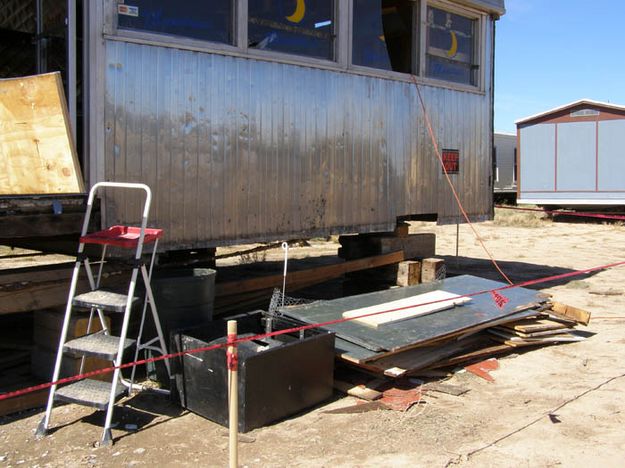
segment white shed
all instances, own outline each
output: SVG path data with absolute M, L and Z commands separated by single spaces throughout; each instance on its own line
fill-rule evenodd
M 604 206 L 625 205 L 625 118 L 625 107 L 584 99 L 516 122 L 519 145 L 519 161 L 518 202 L 539 205 L 576 207 L 585 206 Z

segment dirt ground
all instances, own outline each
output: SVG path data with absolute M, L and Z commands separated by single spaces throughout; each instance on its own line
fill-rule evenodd
M 241 466 L 361 466 L 365 467 L 398 466 L 623 466 L 625 462 L 625 312 L 624 271 L 623 267 L 540 286 L 557 300 L 593 312 L 588 330 L 596 334 L 584 342 L 539 348 L 500 359 L 500 369 L 492 372 L 496 382 L 488 382 L 467 372 L 458 372 L 447 382 L 470 388 L 462 397 L 433 392 L 407 412 L 377 411 L 360 414 L 326 414 L 327 410 L 353 404 L 352 398 L 336 395 L 333 400 L 296 417 L 246 434 L 240 445 Z M 128 400 L 116 413 L 115 446 L 98 447 L 103 415 L 86 408 L 68 405 L 53 410 L 53 434 L 36 441 L 33 433 L 43 413 L 39 409 L 0 419 L 0 466 L 227 466 L 227 430 L 196 415 L 182 411 L 162 397 L 143 394 Z M 625 226 L 617 225 L 552 222 L 531 214 L 498 211 L 495 221 L 475 226 L 502 268 L 516 282 L 625 260 Z M 499 279 L 467 226 L 460 226 L 459 259 L 455 259 L 456 227 L 414 222 L 412 232 L 428 231 L 437 233 L 437 254 L 446 258 L 449 269 Z M 338 244 L 317 240 L 308 247 L 292 248 L 293 255 L 316 255 L 335 251 Z M 277 251 L 267 255 L 279 260 L 281 253 Z M 126 424 L 136 424 L 139 430 L 126 429 Z

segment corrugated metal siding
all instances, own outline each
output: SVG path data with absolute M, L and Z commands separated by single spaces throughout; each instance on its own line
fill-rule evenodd
M 414 85 L 410 83 L 292 65 L 117 41 L 107 41 L 104 116 L 105 179 L 121 181 L 143 181 L 151 186 L 155 194 L 150 224 L 166 229 L 166 243 L 177 248 L 211 246 L 239 242 L 354 231 L 364 232 L 393 228 L 397 216 L 439 212 L 440 219 L 456 217 L 457 212 L 432 149 Z M 461 153 L 461 175 L 452 176 L 469 212 L 482 218 L 489 213 L 490 135 L 490 96 L 422 85 L 422 90 L 441 148 L 458 148 Z M 106 206 L 107 223 L 129 220 L 138 210 L 138 202 L 130 197 L 115 195 Z

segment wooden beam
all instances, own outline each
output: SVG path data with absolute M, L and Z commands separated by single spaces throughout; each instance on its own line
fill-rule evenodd
M 84 213 L 79 213 L 48 214 L 18 215 L 0 216 L 0 235 L 3 239 L 43 237 L 80 234 L 84 217 Z
M 350 272 L 392 264 L 403 261 L 404 255 L 402 251 L 387 254 L 355 260 L 345 262 L 333 265 L 329 265 L 287 273 L 287 289 L 292 289 L 298 285 L 304 283 L 310 285 L 338 277 Z M 216 296 L 232 295 L 252 291 L 282 286 L 283 275 L 272 275 L 262 277 L 216 284 Z
M 31 393 L 5 400 L 0 401 L 0 416 L 10 415 L 10 414 L 26 410 L 45 406 L 49 392 L 48 388 Z
M 66 304 L 72 270 L 64 263 L 61 267 L 41 270 L 34 269 L 27 272 L 0 275 L 0 315 L 27 312 L 61 306 Z M 123 284 L 129 279 L 129 272 L 117 271 L 105 274 L 103 280 L 105 286 L 115 287 Z M 86 275 L 82 274 L 77 286 L 77 293 L 87 292 L 90 288 Z

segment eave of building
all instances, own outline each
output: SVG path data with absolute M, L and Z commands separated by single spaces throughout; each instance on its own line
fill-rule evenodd
M 561 106 L 515 121 L 517 126 L 539 120 L 543 120 L 546 118 L 559 113 L 577 108 L 589 107 L 609 111 L 625 112 L 625 106 L 623 106 L 587 99 L 580 99 L 580 100 Z
M 504 0 L 456 0 L 456 3 L 461 4 L 475 8 L 486 12 L 494 15 L 498 17 L 505 14 L 505 4 Z

